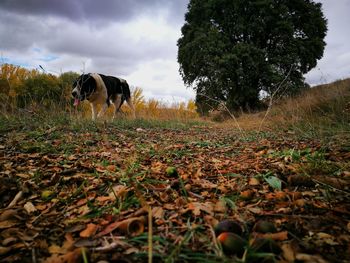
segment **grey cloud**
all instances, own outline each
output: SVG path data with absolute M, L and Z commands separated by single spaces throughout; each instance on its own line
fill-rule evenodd
M 122 21 L 129 20 L 143 13 L 146 13 L 156 15 L 160 10 L 164 9 L 168 10 L 168 15 L 169 21 L 181 21 L 183 17 L 184 11 L 189 0 L 178 0 L 174 1 L 164 0 L 120 0 L 108 1 L 86 0 L 73 1 L 71 0 L 25 0 L 1 0 L 0 5 L 0 9 L 5 10 L 9 12 L 29 15 L 52 16 L 64 17 L 77 22 L 84 20 L 94 24 L 95 22 L 108 21 Z
M 167 17 L 171 17 L 174 13 L 178 18 L 171 18 L 177 20 L 182 18 L 188 0 L 179 0 L 175 1 L 161 0 L 98 1 L 92 0 L 73 1 L 69 0 L 28 0 L 24 1 L 16 0 L 0 0 L 0 27 L 1 51 L 25 51 L 36 45 L 53 53 L 61 55 L 67 54 L 88 57 L 114 58 L 120 61 L 138 61 L 158 57 L 169 58 L 169 54 L 176 54 L 176 43 L 169 43 L 169 39 L 158 43 L 148 40 L 145 36 L 137 41 L 129 41 L 114 28 L 110 28 L 111 24 L 102 26 L 93 19 L 111 19 L 114 23 L 124 16 L 131 20 L 133 15 L 145 15 L 141 12 L 163 12 L 167 7 Z M 77 21 L 90 18 L 90 21 Z
M 32 17 L 27 17 L 24 19 L 20 16 L 16 15 L 12 15 L 5 13 L 0 10 L 0 29 L 1 49 L 22 51 L 27 49 L 29 47 L 36 41 L 40 41 L 40 37 L 38 40 L 37 36 L 46 35 L 51 31 L 43 22 Z

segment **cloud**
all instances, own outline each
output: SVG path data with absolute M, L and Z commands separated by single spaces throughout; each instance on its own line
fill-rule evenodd
M 3 39 L 0 51 L 6 59 L 31 68 L 38 68 L 40 63 L 48 72 L 59 73 L 67 71 L 86 72 L 98 72 L 122 77 L 128 80 L 131 84 L 141 86 L 148 95 L 154 97 L 184 96 L 180 100 L 191 98 L 195 95 L 185 88 L 179 75 L 176 60 L 177 47 L 176 43 L 180 33 L 188 0 L 179 0 L 175 1 L 161 0 L 100 1 L 90 0 L 77 1 L 63 0 L 28 0 L 24 2 L 16 0 L 2 0 L 0 4 L 0 38 Z M 161 69 L 156 61 L 162 61 Z
M 350 0 L 339 0 L 335 1 L 323 0 L 318 1 L 322 3 L 325 16 L 328 20 L 328 32 L 325 40 L 327 44 L 325 49 L 323 58 L 318 63 L 315 69 L 311 70 L 308 74 L 305 75 L 307 81 L 310 85 L 325 84 L 337 80 L 350 77 L 350 56 L 349 58 L 350 49 L 348 44 L 350 41 L 350 36 L 347 31 L 350 23 L 350 18 L 347 13 L 350 9 Z
M 51 16 L 62 17 L 77 22 L 91 22 L 92 24 L 99 23 L 122 22 L 131 20 L 137 17 L 141 14 L 145 14 L 149 16 L 156 16 L 160 13 L 167 13 L 170 20 L 177 19 L 183 16 L 186 5 L 189 0 L 178 0 L 174 1 L 162 0 L 121 0 L 107 1 L 85 0 L 74 1 L 68 0 L 27 0 L 24 2 L 21 0 L 2 0 L 0 3 L 0 8 L 9 12 L 28 15 L 41 16 Z
M 184 98 L 189 98 L 194 94 L 191 90 L 183 88 L 183 84 L 181 79 L 179 75 L 175 74 L 167 74 L 167 72 L 173 72 L 178 70 L 178 66 L 175 60 L 170 60 L 156 59 L 158 60 L 149 61 L 140 65 L 138 69 L 133 72 L 129 77 L 130 82 L 137 86 L 142 87 L 146 86 L 151 88 L 143 91 L 150 97 L 156 97 L 161 100 L 165 102 L 170 103 L 176 101 L 184 101 Z M 154 74 L 155 71 L 158 74 Z
M 85 0 L 76 1 L 68 0 L 0 0 L 0 44 L 1 63 L 12 63 L 30 68 L 38 68 L 40 64 L 49 72 L 58 74 L 66 71 L 85 72 L 99 72 L 125 78 L 133 85 L 142 87 L 146 96 L 150 98 L 159 98 L 172 101 L 175 97 L 182 101 L 194 97 L 194 91 L 185 88 L 178 71 L 179 67 L 176 61 L 177 51 L 176 43 L 181 34 L 180 29 L 184 22 L 184 16 L 189 0 L 119 0 L 107 1 Z M 326 38 L 327 44 L 323 58 L 319 62 L 316 68 L 305 76 L 308 83 L 314 85 L 350 76 L 350 50 L 349 46 L 350 38 L 347 29 L 350 22 L 350 18 L 347 13 L 350 8 L 350 0 L 340 0 L 334 1 L 320 0 L 323 4 L 324 12 L 329 24 L 329 31 Z

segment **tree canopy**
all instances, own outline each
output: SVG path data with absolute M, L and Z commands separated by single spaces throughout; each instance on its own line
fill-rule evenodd
M 188 6 L 188 11 L 185 16 L 185 23 L 181 29 L 182 35 L 178 42 L 178 61 L 180 65 L 180 72 L 185 84 L 194 88 L 197 93 L 196 103 L 199 108 L 205 111 L 209 109 L 205 105 L 214 105 L 221 101 L 225 102 L 227 107 L 231 109 L 244 108 L 256 108 L 259 104 L 259 93 L 264 91 L 272 95 L 283 81 L 283 89 L 278 90 L 288 94 L 293 94 L 306 86 L 303 75 L 316 66 L 317 60 L 322 57 L 325 46 L 324 40 L 327 30 L 327 22 L 322 11 L 322 5 L 311 0 L 191 0 Z

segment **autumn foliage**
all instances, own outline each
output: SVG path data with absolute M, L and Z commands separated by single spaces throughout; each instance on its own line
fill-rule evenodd
M 35 70 L 29 70 L 22 67 L 8 64 L 2 64 L 0 70 L 0 100 L 2 110 L 14 110 L 18 108 L 36 110 L 49 107 L 61 111 L 73 112 L 73 108 L 71 96 L 72 83 L 80 74 L 73 72 L 62 73 L 58 76 Z M 143 93 L 143 88 L 136 87 L 132 89 L 132 98 L 136 109 L 137 117 L 141 118 L 162 119 L 192 119 L 197 118 L 196 107 L 194 101 L 182 102 L 165 103 L 154 99 L 145 99 Z M 78 113 L 84 116 L 90 116 L 90 109 L 87 102 L 82 107 L 78 109 Z M 129 111 L 126 107 L 121 110 L 127 114 Z M 112 115 L 112 108 L 107 112 L 107 116 Z
M 236 123 L 228 122 L 220 124 L 197 119 L 193 102 L 166 105 L 156 100 L 145 100 L 141 87 L 132 90 L 138 119 L 119 118 L 113 121 L 91 121 L 88 102 L 77 109 L 72 106 L 70 95 L 70 84 L 76 73 L 65 73 L 57 76 L 3 64 L 1 81 L 0 146 L 0 262 L 172 262 L 289 262 L 349 262 L 350 224 L 350 154 L 349 117 L 349 81 L 345 80 L 313 89 L 303 96 L 276 102 L 262 126 L 264 112 L 240 116 Z M 310 130 L 318 128 L 330 127 L 332 132 L 318 137 Z M 316 126 L 327 121 L 329 126 Z M 129 115 L 125 107 L 123 115 Z M 243 123 L 251 125 L 249 130 Z

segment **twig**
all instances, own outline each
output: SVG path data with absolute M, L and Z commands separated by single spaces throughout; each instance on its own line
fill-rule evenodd
M 222 257 L 223 255 L 223 253 L 219 243 L 216 237 L 215 232 L 213 228 L 210 224 L 205 224 L 208 226 L 213 242 L 215 251 L 217 256 Z
M 8 206 L 7 208 L 11 208 L 15 206 L 20 199 L 22 198 L 23 194 L 22 190 L 21 192 L 20 190 L 16 195 L 12 201 Z
M 284 83 L 288 78 L 292 70 L 293 66 L 291 66 L 288 73 L 285 78 L 281 81 L 277 88 L 270 96 L 268 109 L 267 109 L 263 118 L 261 122 L 260 123 L 258 132 L 259 131 L 260 133 L 261 129 L 261 128 L 267 117 L 267 116 L 271 110 L 271 109 L 273 105 L 273 100 L 275 96 L 280 89 Z
M 342 190 L 331 185 L 320 181 L 315 179 L 311 178 L 312 181 L 318 184 L 320 184 L 328 187 L 333 189 L 333 190 L 344 194 L 348 196 L 350 196 L 350 193 L 346 191 Z
M 110 243 L 105 236 L 104 240 L 103 243 L 104 243 L 103 246 L 99 247 L 96 247 L 92 249 L 95 253 L 96 251 L 103 252 L 108 252 L 112 250 L 113 250 L 119 246 L 121 246 L 122 242 L 126 244 L 126 243 L 120 240 L 125 239 L 125 237 L 123 236 L 111 236 L 113 241 L 113 242 Z
M 233 120 L 234 120 L 235 124 L 239 130 L 241 134 L 245 137 L 245 135 L 236 118 L 230 111 L 225 104 L 218 100 L 212 98 L 202 93 L 198 93 L 196 94 L 204 97 L 210 100 L 217 102 L 223 106 Z
M 203 200 L 206 199 L 204 197 L 200 195 L 190 191 L 188 192 L 190 196 L 191 195 L 193 197 Z
M 35 250 L 35 248 L 32 248 L 32 261 L 33 263 L 37 263 L 36 255 Z

